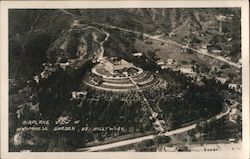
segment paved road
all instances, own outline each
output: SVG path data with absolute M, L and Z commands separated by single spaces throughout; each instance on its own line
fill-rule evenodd
M 226 63 L 237 68 L 241 68 L 241 65 L 238 64 L 228 60 L 221 56 L 218 56 L 207 53 L 209 52 L 204 52 L 190 47 L 186 47 L 189 49 L 199 54 L 213 58 Z M 172 40 L 168 40 L 162 39 L 158 36 L 154 36 L 147 34 L 143 34 L 144 37 L 150 38 L 152 39 L 166 43 L 170 43 L 180 47 L 185 47 L 185 46 Z M 141 32 L 131 30 L 123 28 L 122 28 L 115 26 L 100 24 L 103 26 L 113 29 L 118 29 L 122 31 L 129 32 L 137 34 L 142 34 Z
M 190 47 L 186 47 L 189 49 L 199 54 L 207 56 L 218 60 L 226 63 L 230 65 L 240 69 L 241 67 L 242 66 L 238 64 L 228 60 L 221 56 L 218 56 L 210 54 L 207 52 L 201 51 Z M 162 39 L 158 36 L 154 36 L 147 34 L 144 33 L 143 36 L 149 38 L 166 43 L 170 43 L 176 45 L 180 47 L 185 47 L 185 46 L 172 40 L 168 40 Z M 99 25 L 113 29 L 118 29 L 122 31 L 129 32 L 137 34 L 143 34 L 140 32 L 131 30 L 115 26 L 111 25 L 103 24 L 94 23 L 98 25 Z M 63 9 L 61 9 L 61 11 L 67 14 L 76 18 L 76 15 L 73 14 Z M 80 19 L 76 20 L 74 20 L 78 22 L 79 26 L 82 25 L 79 22 Z
M 76 150 L 79 151 L 85 151 L 92 152 L 105 150 L 118 147 L 127 145 L 134 144 L 140 142 L 144 140 L 151 139 L 153 139 L 155 135 L 150 135 L 146 136 L 133 139 L 126 140 L 122 141 L 109 144 L 102 145 L 98 146 L 83 148 Z M 196 125 L 194 123 L 193 125 L 187 126 L 183 128 L 181 128 L 171 131 L 165 133 L 162 135 L 168 136 L 184 132 L 186 132 L 186 131 L 194 129 Z
M 110 35 L 110 34 L 103 29 L 102 30 L 105 34 L 106 36 L 104 40 L 100 43 L 101 47 L 101 50 L 99 54 L 98 59 L 99 60 L 103 59 L 104 52 L 104 48 L 103 45 L 105 41 L 107 41 Z
M 96 55 L 98 60 L 104 59 L 103 58 L 104 53 L 104 49 L 103 45 L 105 41 L 107 41 L 110 35 L 110 34 L 103 29 L 104 28 L 100 29 L 99 29 L 93 26 L 91 26 L 87 24 L 80 24 L 79 20 L 74 20 L 74 24 L 73 22 L 72 26 L 82 27 L 78 29 L 80 30 L 93 29 L 94 29 L 99 32 L 102 33 L 104 33 L 106 35 L 105 39 L 101 42 L 100 43 L 100 52 L 97 54 Z M 70 14 L 72 14 L 68 12 L 62 9 L 62 11 L 67 13 Z M 70 31 L 76 29 L 74 28 L 75 29 L 72 28 L 70 29 L 68 30 Z M 98 39 L 94 37 L 94 39 L 97 43 L 98 41 L 95 40 Z
M 137 143 L 147 139 L 153 139 L 155 135 L 150 135 L 142 137 L 141 137 L 117 142 L 108 144 L 98 146 L 88 147 L 79 149 L 76 151 L 82 152 L 80 151 L 85 151 L 92 152 L 105 150 L 118 147 Z M 191 124 L 191 125 L 183 127 L 184 128 L 178 128 L 178 129 L 163 133 L 162 135 L 169 136 L 176 134 L 182 133 L 190 130 L 195 129 L 196 125 L 197 124 Z M 211 118 L 207 120 L 207 122 L 211 122 L 212 120 L 210 119 L 217 119 L 217 120 L 228 114 L 230 112 L 231 108 L 227 108 L 229 109 L 226 112 L 222 113 L 222 112 Z

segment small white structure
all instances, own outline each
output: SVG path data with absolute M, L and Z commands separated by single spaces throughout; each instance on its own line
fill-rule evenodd
M 155 62 L 158 64 L 156 65 L 161 65 L 159 66 L 164 65 L 164 61 L 163 60 L 159 60 Z
M 174 59 L 167 59 L 167 65 L 174 65 L 176 62 Z
M 71 25 L 75 26 L 78 26 L 79 24 L 79 20 L 74 20 L 73 24 Z
M 234 142 L 237 141 L 233 138 L 229 138 L 228 141 L 230 142 Z
M 217 79 L 215 80 L 221 83 L 221 84 L 225 84 L 227 80 L 227 78 L 219 77 L 214 78 Z
M 229 83 L 228 86 L 229 89 L 237 90 L 238 86 L 237 84 Z
M 239 115 L 240 117 L 241 115 L 240 109 L 239 111 L 235 106 L 234 108 L 232 108 L 229 114 L 229 120 L 234 123 L 236 123 L 236 121 Z
M 223 52 L 220 50 L 212 50 L 212 53 L 218 53 L 216 54 Z
M 185 74 L 195 74 L 195 73 L 191 67 L 183 67 L 185 68 L 181 68 L 180 71 Z
M 65 70 L 66 70 L 66 68 L 71 64 L 68 62 L 64 63 L 61 63 L 59 64 L 62 69 Z
M 37 75 L 35 76 L 33 76 L 33 79 L 37 82 L 35 83 L 39 83 L 40 79 L 39 81 L 39 76 Z
M 158 115 L 158 113 L 154 112 L 153 111 L 152 115 L 155 119 Z
M 162 64 L 161 69 L 167 69 L 169 67 L 165 65 L 163 65 Z
M 78 91 L 73 91 L 72 94 L 72 99 L 78 99 L 86 96 L 87 94 L 87 92 L 86 91 L 82 92 L 83 91 L 77 92 Z
M 144 54 L 140 53 L 133 53 L 133 56 L 136 57 L 140 57 Z
M 222 15 L 216 15 L 215 17 L 219 20 L 226 20 L 228 18 L 226 16 Z

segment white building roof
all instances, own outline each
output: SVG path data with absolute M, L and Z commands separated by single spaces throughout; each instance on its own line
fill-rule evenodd
M 133 56 L 140 57 L 144 54 L 141 53 L 133 53 Z

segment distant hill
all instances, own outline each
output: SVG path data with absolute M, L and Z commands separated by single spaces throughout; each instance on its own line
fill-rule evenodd
M 182 43 L 189 41 L 193 43 L 212 43 L 214 48 L 220 48 L 227 51 L 227 54 L 237 59 L 240 59 L 241 50 L 240 10 L 239 8 L 211 8 L 207 9 L 201 8 L 139 8 L 134 8 L 130 9 L 79 9 L 55 10 L 51 9 L 47 10 L 40 10 L 26 9 L 28 10 L 17 9 L 9 11 L 9 32 L 10 76 L 16 75 L 16 69 L 19 68 L 20 75 L 30 76 L 34 74 L 42 63 L 52 59 L 55 61 L 75 57 L 77 53 L 76 52 L 80 44 L 82 49 L 82 54 L 86 54 L 89 58 L 97 48 L 98 43 L 93 40 L 93 33 L 97 32 L 90 29 L 80 32 L 75 30 L 68 31 L 74 19 L 80 19 L 82 24 L 103 24 L 112 25 L 137 31 L 144 33 L 155 34 L 166 36 L 173 34 L 172 39 Z M 229 17 L 230 20 L 226 20 L 222 22 L 223 35 L 219 31 L 220 24 L 218 20 L 217 16 L 222 16 Z M 83 53 L 83 49 L 87 52 Z
M 47 52 L 48 59 L 52 62 L 60 62 L 64 61 L 68 59 L 76 59 L 93 57 L 95 52 L 97 52 L 100 47 L 100 43 L 105 37 L 105 35 L 99 31 L 96 30 L 92 28 L 88 28 L 90 29 L 80 30 L 76 29 L 70 30 L 68 30 L 62 33 L 60 37 L 51 44 L 50 47 Z
M 29 77 L 35 74 L 39 69 L 43 62 L 47 62 L 47 57 L 46 52 L 51 44 L 58 38 L 63 30 L 68 29 L 73 21 L 73 17 L 63 13 L 58 10 L 51 10 L 15 9 L 10 9 L 9 12 L 9 68 L 10 78 L 17 77 Z

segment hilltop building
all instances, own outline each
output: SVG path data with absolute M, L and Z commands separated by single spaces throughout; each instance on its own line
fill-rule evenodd
M 128 62 L 123 59 L 120 59 L 116 57 L 113 57 L 109 59 L 107 58 L 105 58 L 101 59 L 100 63 L 102 63 L 104 65 L 105 69 L 109 71 L 111 74 L 115 74 L 118 73 L 118 72 L 123 70 L 126 69 L 134 68 L 135 66 L 131 63 Z
M 84 79 L 83 82 L 87 85 L 94 88 L 109 91 L 125 91 L 136 90 L 138 86 L 142 88 L 150 88 L 159 84 L 160 84 L 161 81 L 153 76 L 146 72 L 141 68 L 135 66 L 134 64 L 130 63 L 123 59 L 116 57 L 107 58 L 109 57 L 103 57 L 98 64 L 95 65 Z

